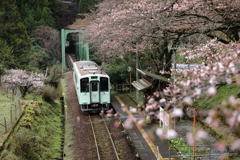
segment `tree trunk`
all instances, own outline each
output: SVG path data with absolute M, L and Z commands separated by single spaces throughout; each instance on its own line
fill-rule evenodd
M 21 97 L 24 98 L 28 90 L 31 86 L 19 86 L 19 89 L 21 93 Z

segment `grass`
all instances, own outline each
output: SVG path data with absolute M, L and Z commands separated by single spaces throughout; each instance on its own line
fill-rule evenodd
M 223 101 L 227 101 L 230 96 L 235 96 L 233 97 L 238 98 L 238 94 L 240 93 L 240 87 L 236 86 L 235 82 L 234 84 L 217 86 L 217 92 L 216 96 L 210 97 L 206 95 L 202 95 L 202 97 L 196 100 L 193 105 L 194 106 L 198 109 L 202 109 L 206 111 L 215 108 L 219 108 L 221 105 Z M 234 136 L 232 137 L 228 130 L 229 130 L 227 126 L 224 127 L 223 125 L 220 126 L 216 128 L 213 128 L 215 131 L 217 135 L 214 136 L 217 137 L 221 137 L 219 136 L 226 138 L 230 140 L 232 138 L 236 136 Z M 227 132 L 228 136 L 224 136 Z M 205 153 L 207 151 L 201 150 Z M 226 128 L 227 130 L 224 129 Z
M 170 139 L 169 140 L 172 146 L 175 146 L 177 151 L 180 153 L 178 154 L 184 155 L 188 155 L 192 154 L 192 147 L 189 147 L 185 141 L 180 137 L 176 137 L 178 138 Z
M 65 126 L 65 144 L 64 153 L 67 155 L 63 158 L 66 160 L 70 160 L 74 159 L 73 148 L 72 150 L 73 140 L 73 129 L 71 124 L 70 123 L 66 123 Z
M 8 98 L 11 96 L 8 94 L 4 94 L 1 90 L 0 94 L 1 92 L 0 97 L 0 101 L 2 102 L 7 101 L 11 101 L 11 98 Z
M 19 123 L 20 127 L 13 135 L 10 141 L 11 141 L 9 146 L 5 152 L 3 159 L 33 159 L 37 160 L 46 159 L 52 159 L 61 158 L 62 154 L 61 151 L 63 150 L 61 147 L 63 135 L 64 133 L 62 119 L 63 119 L 61 103 L 57 101 L 50 104 L 42 101 L 38 99 L 38 100 L 33 103 L 24 109 L 26 109 L 25 114 Z M 26 126 L 21 124 L 27 119 L 30 124 Z M 30 115 L 33 117 L 25 117 L 25 115 Z
M 143 105 L 144 101 L 143 103 L 143 92 L 138 92 L 138 99 L 137 101 L 136 95 L 136 91 L 135 90 L 133 91 L 129 94 L 132 99 L 136 102 L 138 103 L 136 104 Z
M 217 108 L 221 105 L 223 101 L 228 100 L 228 99 L 230 96 L 234 96 L 235 98 L 238 96 L 236 95 L 240 93 L 240 87 L 237 87 L 235 83 L 230 85 L 226 85 L 218 86 L 217 89 L 217 95 L 213 97 L 209 97 L 205 95 L 204 95 L 199 99 L 198 99 L 194 102 L 194 106 L 199 106 L 196 108 L 200 109 L 199 108 L 207 110 L 215 108 Z
M 64 151 L 65 155 L 64 159 L 66 160 L 70 160 L 74 159 L 73 148 L 73 143 L 74 139 L 73 134 L 73 127 L 70 121 L 70 119 L 66 119 L 65 128 L 64 146 Z M 64 95 L 61 94 L 64 93 L 66 94 L 66 83 L 65 79 L 61 79 L 58 87 L 57 90 L 60 97 Z M 64 108 L 65 110 L 68 108 Z
M 4 143 L 3 142 L 5 139 L 7 134 L 10 130 L 10 127 L 14 124 L 11 124 L 11 114 L 10 110 L 12 109 L 13 110 L 12 114 L 15 118 L 15 115 L 16 117 L 15 112 L 16 114 L 14 104 L 11 98 L 11 94 L 6 93 L 6 91 L 2 90 L 0 90 L 0 111 L 1 109 L 0 116 L 0 134 L 4 136 L 0 136 L 0 143 Z M 6 133 L 5 124 L 5 120 L 6 118 L 7 126 L 7 131 Z
M 2 142 L 4 141 L 6 137 L 3 135 L 6 135 L 9 127 L 11 126 L 9 126 L 7 127 L 7 131 L 6 132 L 5 124 L 5 120 L 6 118 L 7 124 L 9 124 L 8 121 L 10 120 L 10 116 L 9 107 L 12 105 L 6 104 L 1 104 L 0 107 L 1 112 L 0 113 L 0 134 L 4 136 L 0 136 L 0 143 L 4 143 Z M 4 118 L 5 116 L 5 119 Z

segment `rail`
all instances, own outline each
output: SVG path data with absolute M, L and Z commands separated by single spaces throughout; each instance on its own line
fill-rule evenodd
M 100 155 L 97 141 L 96 136 L 94 130 L 93 124 L 90 114 L 89 116 L 90 122 L 93 133 L 95 144 L 97 152 L 98 158 L 98 160 L 100 160 Z
M 109 145 L 107 145 L 107 147 L 100 146 L 100 145 L 97 138 L 98 136 L 102 139 L 99 139 L 99 142 L 101 142 L 101 144 L 108 144 L 102 141 L 106 140 L 107 142 L 107 140 L 100 137 L 101 134 L 104 130 L 102 129 L 105 128 L 111 144 L 112 145 L 112 149 L 116 158 L 116 160 L 119 160 L 119 157 L 115 146 L 112 138 L 105 121 L 102 117 L 100 119 L 100 116 L 92 116 L 89 115 L 89 117 L 91 124 L 92 129 L 94 137 L 94 139 L 98 156 L 98 160 L 101 160 L 101 157 L 105 160 L 107 159 L 106 156 L 109 156 L 109 159 L 115 159 L 112 156 L 112 154 L 109 154 L 110 149 L 111 150 Z M 102 156 L 107 153 L 110 155 L 105 155 L 105 157 L 102 157 Z M 93 122 L 93 117 L 96 119 Z M 103 136 L 106 138 L 106 137 L 105 133 Z M 97 126 L 99 128 L 94 128 L 94 126 L 96 127 Z M 98 125 L 95 125 L 96 124 L 94 123 L 98 123 Z M 101 124 L 99 123 L 104 122 Z M 99 133 L 100 131 L 101 133 Z
M 110 138 L 111 143 L 116 157 L 117 159 L 118 160 L 119 160 L 119 157 L 115 146 L 113 140 L 111 136 L 111 134 L 108 128 L 104 118 L 102 118 L 105 125 L 106 129 L 108 133 L 108 135 Z

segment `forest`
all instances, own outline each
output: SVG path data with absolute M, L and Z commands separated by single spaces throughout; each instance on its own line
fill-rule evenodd
M 1 73 L 4 73 L 4 69 L 24 69 L 34 71 L 42 71 L 49 67 L 61 63 L 60 42 L 60 35 L 59 33 L 60 29 L 65 27 L 75 21 L 78 13 L 89 12 L 88 6 L 98 3 L 94 0 L 86 1 L 71 0 L 70 3 L 62 3 L 62 1 L 54 0 L 22 0 L 18 1 L 14 0 L 7 1 L 7 0 L 0 1 L 0 43 L 2 47 L 0 51 L 1 58 L 0 65 Z

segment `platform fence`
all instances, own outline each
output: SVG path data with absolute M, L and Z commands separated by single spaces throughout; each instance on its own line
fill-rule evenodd
M 118 93 L 128 93 L 136 91 L 135 90 L 135 88 L 130 84 L 117 84 L 112 86 L 112 91 Z
M 228 148 L 225 152 L 220 152 L 217 150 L 216 150 L 214 146 L 210 145 L 206 146 L 205 145 L 203 146 L 175 146 L 169 147 L 169 159 L 184 160 L 219 160 L 220 156 L 224 156 L 233 157 L 237 156 L 237 153 L 235 153 L 231 152 Z M 178 154 L 177 155 L 172 153 L 172 151 L 177 151 Z
M 21 99 L 19 95 L 18 91 L 11 89 L 13 88 L 9 88 L 5 90 L 5 93 L 0 93 L 2 94 L 6 94 L 8 98 L 9 99 L 3 99 L 1 100 L 0 109 L 1 109 L 0 116 L 0 134 L 2 135 L 0 138 L 0 145 L 4 141 L 7 135 L 12 129 L 15 125 L 22 113 L 24 106 L 20 104 Z

